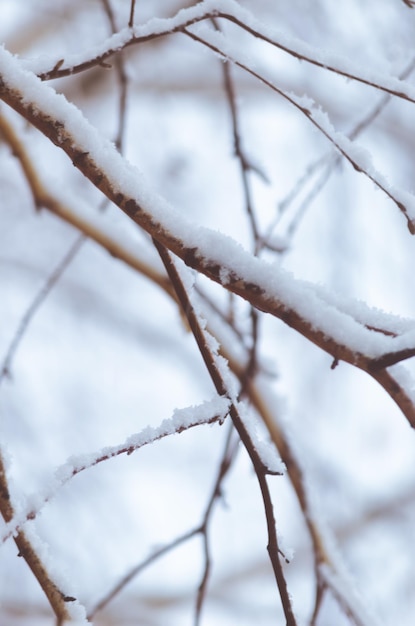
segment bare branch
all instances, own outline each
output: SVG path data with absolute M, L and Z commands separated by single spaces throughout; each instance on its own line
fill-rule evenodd
M 128 25 L 131 29 L 133 26 L 134 22 L 135 4 L 135 0 L 131 0 L 130 11 L 130 15 Z
M 116 135 L 115 144 L 118 149 L 122 154 L 123 150 L 123 143 L 126 119 L 126 109 L 128 86 L 128 81 L 122 54 L 122 52 L 115 57 L 115 64 L 116 72 L 119 88 L 119 106 L 118 127 Z M 113 12 L 111 7 L 110 0 L 101 0 L 111 28 L 112 34 L 116 33 L 117 29 Z M 134 10 L 134 3 L 132 3 L 132 13 Z
M 84 241 L 85 237 L 82 235 L 78 235 L 74 242 L 57 265 L 35 297 L 27 309 L 21 320 L 13 337 L 3 361 L 0 365 L 0 387 L 3 380 L 12 376 L 11 366 L 16 352 L 34 316 L 64 272 L 78 252 Z
M 92 620 L 98 612 L 103 610 L 125 587 L 143 571 L 160 558 L 191 539 L 199 533 L 199 527 L 196 528 L 184 533 L 166 545 L 156 550 L 148 557 L 134 567 L 106 594 L 94 606 L 88 613 L 88 619 Z

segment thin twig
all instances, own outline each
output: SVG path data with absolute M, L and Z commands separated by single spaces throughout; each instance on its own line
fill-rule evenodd
M 144 570 L 157 560 L 163 556 L 191 539 L 200 532 L 199 526 L 181 535 L 171 542 L 155 551 L 148 557 L 130 570 L 105 596 L 100 599 L 88 613 L 88 619 L 92 620 L 98 612 L 104 609 L 126 586 Z
M 251 229 L 255 255 L 258 253 L 261 240 L 254 208 L 253 197 L 249 176 L 250 171 L 253 169 L 243 147 L 236 93 L 230 63 L 226 60 L 222 65 L 222 70 L 224 82 L 224 88 L 231 115 L 234 149 L 234 153 L 239 163 L 241 183 L 243 191 L 245 209 Z M 247 381 L 256 373 L 257 367 L 257 352 L 259 329 L 259 318 L 257 310 L 250 305 L 251 335 L 251 344 L 249 350 L 249 359 L 245 374 L 245 379 L 242 384 L 242 391 Z M 220 32 L 220 28 L 216 19 L 211 19 L 216 30 Z
M 238 449 L 238 442 L 232 446 L 232 438 L 234 431 L 232 423 L 228 432 L 222 457 L 212 491 L 199 530 L 202 535 L 204 558 L 205 564 L 200 584 L 198 590 L 195 612 L 195 617 L 194 622 L 195 626 L 200 626 L 202 608 L 206 597 L 207 585 L 210 573 L 211 565 L 211 561 L 209 539 L 209 525 L 212 515 L 214 504 L 222 496 L 222 486 L 224 479 L 228 473 L 236 456 Z
M 294 615 L 286 581 L 279 557 L 280 552 L 276 530 L 276 523 L 271 496 L 267 482 L 267 468 L 265 468 L 261 458 L 252 442 L 249 434 L 242 419 L 236 402 L 229 390 L 219 367 L 215 356 L 212 352 L 204 331 L 200 324 L 199 319 L 194 309 L 169 251 L 161 244 L 157 240 L 153 240 L 168 273 L 194 336 L 200 352 L 216 390 L 219 395 L 227 397 L 231 402 L 229 412 L 233 423 L 253 465 L 259 484 L 264 506 L 268 536 L 268 544 L 267 548 L 279 591 L 287 626 L 296 626 L 297 622 Z
M 319 613 L 321 609 L 324 597 L 327 587 L 322 580 L 317 569 L 316 576 L 317 580 L 315 597 L 314 606 L 313 612 L 310 621 L 310 626 L 316 626 Z
M 118 126 L 115 139 L 115 145 L 122 154 L 123 150 L 124 135 L 126 120 L 126 110 L 128 87 L 128 80 L 125 68 L 125 64 L 123 59 L 122 52 L 115 57 L 115 66 L 119 89 L 118 122 Z M 117 33 L 117 28 L 113 11 L 111 7 L 110 0 L 101 0 L 108 18 L 112 34 Z
M 198 535 L 202 535 L 204 543 L 205 561 L 205 566 L 204 571 L 198 592 L 195 614 L 195 625 L 199 623 L 202 605 L 205 594 L 210 562 L 210 556 L 208 548 L 206 547 L 207 541 L 208 526 L 213 510 L 214 505 L 221 496 L 221 486 L 231 466 L 236 453 L 236 448 L 231 448 L 231 441 L 232 429 L 229 429 L 226 440 L 221 462 L 220 463 L 217 476 L 201 522 L 198 526 L 184 533 L 175 539 L 153 553 L 131 569 L 118 582 L 111 590 L 104 595 L 88 614 L 89 619 L 93 618 L 97 612 L 102 610 L 135 578 L 157 560 L 189 540 Z
M 306 170 L 286 196 L 278 205 L 278 214 L 263 240 L 262 245 L 266 246 L 271 233 L 289 207 L 295 200 L 318 171 L 322 170 L 314 184 L 300 204 L 286 229 L 288 240 L 292 239 L 294 233 L 297 229 L 299 224 L 307 209 L 324 187 L 328 181 L 333 171 L 338 167 L 341 162 L 341 156 L 337 154 L 329 153 L 315 160 Z M 372 124 L 383 111 L 392 98 L 391 94 L 385 94 L 379 100 L 353 127 L 346 135 L 351 140 L 355 139 Z M 415 56 L 399 75 L 399 79 L 402 80 L 410 76 L 415 68 Z
M 135 4 L 135 0 L 131 0 L 130 11 L 130 15 L 128 25 L 131 29 L 133 27 L 134 23 Z
M 12 361 L 19 346 L 34 316 L 72 261 L 85 241 L 85 236 L 80 233 L 63 257 L 56 266 L 52 273 L 50 273 L 47 279 L 30 304 L 23 316 L 14 334 L 6 354 L 0 367 L 0 386 L 5 378 L 10 378 L 12 374 L 11 369 Z
M 259 237 L 259 231 L 253 205 L 252 194 L 248 176 L 251 169 L 250 162 L 246 155 L 242 145 L 242 142 L 235 90 L 229 62 L 225 61 L 222 65 L 223 76 L 224 80 L 224 87 L 231 114 L 232 126 L 234 149 L 234 153 L 240 165 L 240 172 L 244 197 L 245 209 L 250 223 L 254 244 L 255 251 L 257 250 Z M 214 22 L 216 28 L 216 21 Z

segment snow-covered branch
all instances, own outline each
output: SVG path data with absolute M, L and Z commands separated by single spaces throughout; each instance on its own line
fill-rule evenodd
M 96 66 L 104 66 L 107 59 L 129 46 L 145 43 L 153 39 L 184 31 L 193 25 L 216 18 L 221 18 L 236 25 L 251 34 L 254 38 L 262 40 L 296 58 L 321 68 L 380 90 L 415 103 L 415 88 L 409 83 L 398 78 L 381 73 L 376 69 L 366 69 L 350 60 L 339 55 L 318 49 L 282 31 L 267 26 L 233 0 L 204 0 L 195 5 L 181 10 L 172 18 L 165 19 L 155 18 L 143 25 L 125 28 L 93 48 L 68 56 L 63 59 L 52 59 L 43 58 L 24 61 L 24 66 L 40 76 L 44 80 L 58 78 L 81 72 Z
M 254 257 L 228 236 L 192 223 L 177 211 L 152 188 L 139 170 L 131 165 L 118 153 L 113 145 L 99 134 L 83 116 L 79 110 L 30 72 L 22 68 L 21 63 L 6 51 L 0 50 L 0 97 L 47 136 L 51 141 L 64 150 L 78 169 L 113 202 L 155 239 L 184 260 L 186 264 L 248 301 L 258 309 L 276 316 L 327 352 L 337 361 L 344 360 L 367 371 L 392 364 L 415 355 L 415 329 L 396 337 L 372 330 L 320 297 L 319 292 L 310 284 L 296 280 L 293 276 L 275 265 Z M 415 423 L 412 415 L 409 422 Z
M 171 418 L 164 419 L 158 427 L 148 427 L 137 433 L 130 436 L 121 444 L 106 447 L 98 451 L 70 458 L 62 465 L 55 470 L 53 480 L 46 491 L 41 494 L 37 493 L 27 497 L 27 504 L 15 513 L 11 512 L 8 516 L 6 528 L 1 532 L 1 542 L 6 541 L 22 528 L 27 521 L 35 519 L 46 503 L 50 502 L 63 486 L 80 473 L 118 456 L 123 455 L 129 455 L 145 446 L 175 434 L 179 434 L 197 426 L 211 424 L 217 422 L 222 423 L 226 416 L 229 408 L 229 401 L 225 398 L 219 396 L 198 406 L 192 406 L 176 410 Z
M 327 113 L 323 112 L 309 97 L 299 97 L 280 88 L 268 74 L 258 70 L 255 64 L 247 58 L 246 54 L 241 53 L 237 45 L 233 44 L 221 34 L 208 28 L 201 28 L 197 34 L 187 30 L 187 34 L 193 39 L 205 45 L 228 61 L 238 66 L 277 93 L 308 118 L 313 125 L 325 136 L 334 147 L 353 167 L 356 171 L 363 174 L 390 198 L 406 218 L 409 231 L 415 235 L 415 198 L 413 194 L 395 187 L 388 181 L 386 177 L 376 170 L 373 165 L 370 153 L 362 147 L 357 145 L 345 135 L 335 130 L 328 117 Z

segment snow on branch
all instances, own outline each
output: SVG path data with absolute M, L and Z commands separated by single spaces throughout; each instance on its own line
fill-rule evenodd
M 197 22 L 215 17 L 217 13 L 218 0 L 199 3 L 192 7 L 180 10 L 174 17 L 166 19 L 158 18 L 153 18 L 143 25 L 124 28 L 93 47 L 78 53 L 68 55 L 63 59 L 51 59 L 45 55 L 32 59 L 22 60 L 25 68 L 35 73 L 43 80 L 55 79 L 79 73 L 96 66 L 108 67 L 105 62 L 113 55 L 129 46 L 141 44 L 160 37 L 179 32 Z
M 120 444 L 106 447 L 96 452 L 71 457 L 62 465 L 55 470 L 53 479 L 45 492 L 36 494 L 27 498 L 26 505 L 13 515 L 0 536 L 0 541 L 3 543 L 16 533 L 26 522 L 35 518 L 46 503 L 50 501 L 60 489 L 64 485 L 80 473 L 112 458 L 125 454 L 129 455 L 143 447 L 166 437 L 183 432 L 197 426 L 217 422 L 222 423 L 228 413 L 230 402 L 226 397 L 217 396 L 210 400 L 198 405 L 175 410 L 171 418 L 164 419 L 158 427 L 147 427 L 138 433 L 132 435 L 124 442 Z
M 226 416 L 229 408 L 229 399 L 218 396 L 197 406 L 193 406 L 175 410 L 172 417 L 163 420 L 158 427 L 147 427 L 138 433 L 130 436 L 125 442 L 116 446 L 107 447 L 95 453 L 70 458 L 65 465 L 56 470 L 55 475 L 58 481 L 63 484 L 79 473 L 114 457 L 124 454 L 128 455 L 145 446 L 166 437 L 183 432 L 197 426 L 217 422 L 222 423 Z
M 143 174 L 120 155 L 113 144 L 106 139 L 85 119 L 80 110 L 30 72 L 24 69 L 18 59 L 2 48 L 0 52 L 0 97 L 43 133 L 69 156 L 75 166 L 103 193 L 155 239 L 178 256 L 188 265 L 248 301 L 258 309 L 276 316 L 334 357 L 335 361 L 344 360 L 366 371 L 378 370 L 415 355 L 415 329 L 398 336 L 374 331 L 323 299 L 313 285 L 296 279 L 278 266 L 257 258 L 228 236 L 196 224 L 175 209 L 150 186 Z M 407 416 L 411 423 L 415 422 L 415 415 Z
M 45 56 L 23 61 L 25 67 L 37 74 L 44 80 L 66 76 L 77 73 L 98 65 L 105 65 L 106 60 L 124 48 L 174 33 L 183 32 L 192 25 L 215 18 L 222 18 L 235 24 L 252 35 L 298 59 L 332 72 L 367 85 L 408 101 L 415 102 L 415 87 L 403 80 L 380 72 L 372 68 L 363 68 L 343 56 L 316 48 L 305 42 L 280 30 L 269 27 L 259 21 L 248 11 L 242 8 L 233 0 L 205 0 L 194 6 L 180 10 L 174 17 L 165 19 L 153 18 L 143 25 L 124 28 L 94 47 L 76 54 L 67 55 L 64 59 L 50 59 Z
M 379 72 L 375 69 L 365 68 L 340 55 L 317 48 L 295 37 L 275 28 L 271 28 L 262 23 L 246 10 L 241 8 L 234 0 L 221 0 L 217 16 L 231 21 L 254 36 L 260 39 L 298 59 L 309 63 L 345 77 L 362 83 L 404 99 L 415 102 L 415 90 L 414 86 L 393 76 L 389 76 Z
M 310 120 L 313 125 L 321 132 L 347 161 L 353 166 L 355 170 L 363 174 L 368 178 L 394 202 L 405 217 L 407 221 L 408 228 L 411 234 L 415 234 L 415 197 L 410 193 L 395 187 L 389 183 L 385 176 L 376 170 L 373 166 L 370 153 L 362 147 L 358 146 L 345 135 L 336 131 L 329 120 L 327 113 L 316 107 L 314 102 L 307 96 L 299 97 L 292 93 L 288 93 L 276 85 L 272 78 L 264 75 L 264 71 L 259 72 L 252 61 L 240 49 L 221 33 L 205 27 L 199 29 L 198 34 L 186 30 L 187 34 L 193 39 L 205 45 L 216 53 L 244 70 L 253 76 L 280 95 Z

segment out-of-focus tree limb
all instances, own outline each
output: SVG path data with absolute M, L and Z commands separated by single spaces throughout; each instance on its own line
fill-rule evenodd
M 138 255 L 131 252 L 121 243 L 109 235 L 95 223 L 75 212 L 47 190 L 40 178 L 38 171 L 25 146 L 11 122 L 0 111 L 0 133 L 9 145 L 13 153 L 19 161 L 31 190 L 36 208 L 45 208 L 72 226 L 106 250 L 112 256 L 120 260 L 156 284 L 170 296 L 175 297 L 168 278 Z

